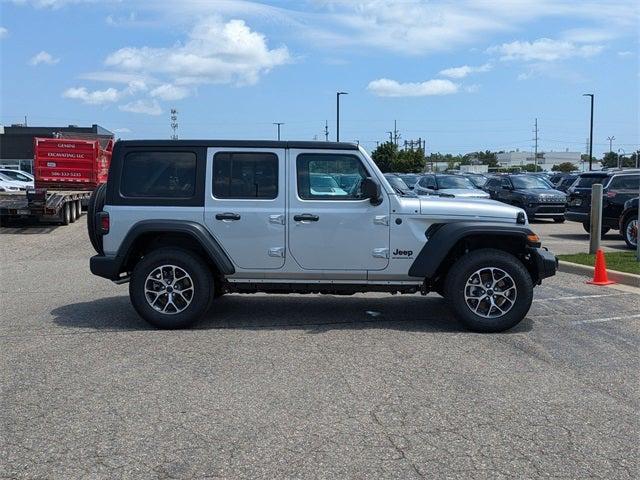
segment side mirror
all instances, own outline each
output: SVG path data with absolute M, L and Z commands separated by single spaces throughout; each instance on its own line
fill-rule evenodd
M 366 178 L 362 180 L 361 187 L 361 191 L 364 198 L 369 198 L 371 205 L 378 205 L 382 203 L 382 197 L 381 188 L 379 184 L 370 178 Z

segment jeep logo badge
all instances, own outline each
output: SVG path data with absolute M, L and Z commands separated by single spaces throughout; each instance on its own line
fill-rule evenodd
M 393 256 L 397 256 L 412 257 L 413 253 L 413 251 L 409 250 L 405 250 L 395 249 L 392 253 Z

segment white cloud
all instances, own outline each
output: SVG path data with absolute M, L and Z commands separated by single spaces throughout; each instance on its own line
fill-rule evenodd
M 475 93 L 479 91 L 480 87 L 480 85 L 476 84 L 472 84 L 464 87 L 464 90 L 469 93 Z
M 374 94 L 378 96 L 391 97 L 410 97 L 436 95 L 444 95 L 456 93 L 460 87 L 449 80 L 434 79 L 418 83 L 400 83 L 394 80 L 383 78 L 369 82 L 367 89 Z
M 116 88 L 108 88 L 104 90 L 98 90 L 90 91 L 85 87 L 73 87 L 75 88 L 70 88 L 63 92 L 63 97 L 73 99 L 79 100 L 86 104 L 95 105 L 99 105 L 118 101 L 122 95 Z
M 103 71 L 97 71 L 95 72 L 89 72 L 79 75 L 79 78 L 87 80 L 112 83 L 135 84 L 139 84 L 139 82 L 143 82 L 146 84 L 152 84 L 158 81 L 145 75 L 121 72 Z
M 633 52 L 631 51 L 621 51 L 617 52 L 617 54 L 618 56 L 625 57 L 633 55 Z
M 8 29 L 4 27 L 0 27 L 0 39 L 2 39 L 7 37 L 9 33 Z
M 185 98 L 190 95 L 190 90 L 186 88 L 170 84 L 164 84 L 157 87 L 150 91 L 150 96 L 160 98 L 161 100 L 170 101 L 180 100 Z
M 162 114 L 162 109 L 159 103 L 155 100 L 140 99 L 140 100 L 133 101 L 123 105 L 120 105 L 119 108 L 122 111 L 151 115 L 156 116 Z
M 499 55 L 501 60 L 514 60 L 547 62 L 565 59 L 573 57 L 590 57 L 598 54 L 603 50 L 603 46 L 599 45 L 577 45 L 574 43 L 566 41 L 559 41 L 546 38 L 542 38 L 532 42 L 524 41 L 516 41 L 488 48 L 486 53 L 495 53 Z
M 252 85 L 258 82 L 260 76 L 277 66 L 290 62 L 291 58 L 285 46 L 269 50 L 265 36 L 253 31 L 241 20 L 231 20 L 225 23 L 217 17 L 209 17 L 199 22 L 190 32 L 188 40 L 184 43 L 178 43 L 171 47 L 162 48 L 150 47 L 125 47 L 109 55 L 104 62 L 107 66 L 122 72 L 152 75 L 166 75 L 175 84 L 183 85 L 209 83 L 218 84 Z
M 481 72 L 486 72 L 491 70 L 492 66 L 488 63 L 483 65 L 475 67 L 466 65 L 458 67 L 454 67 L 442 70 L 438 73 L 441 75 L 456 79 L 463 78 L 472 73 Z
M 41 64 L 52 65 L 56 64 L 60 61 L 59 58 L 54 58 L 52 55 L 45 51 L 41 51 L 30 59 L 29 65 L 36 66 Z

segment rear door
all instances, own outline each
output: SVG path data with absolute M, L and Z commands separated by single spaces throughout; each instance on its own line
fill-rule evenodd
M 611 223 L 617 224 L 625 202 L 630 199 L 638 196 L 640 187 L 640 175 L 636 174 L 624 174 L 613 176 L 605 189 L 603 204 L 603 217 L 610 219 Z
M 285 150 L 264 148 L 209 148 L 207 154 L 207 186 L 205 198 L 205 224 L 237 267 L 249 271 L 256 271 L 282 268 L 285 258 Z

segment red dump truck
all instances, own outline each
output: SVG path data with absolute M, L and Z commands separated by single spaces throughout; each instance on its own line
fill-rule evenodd
M 82 213 L 82 207 L 86 205 L 91 194 L 99 185 L 106 182 L 113 148 L 113 140 L 58 138 L 34 138 L 34 166 L 35 188 L 29 189 L 25 192 L 0 194 L 0 216 L 3 220 L 28 217 L 39 220 L 60 223 L 64 225 L 75 221 Z

